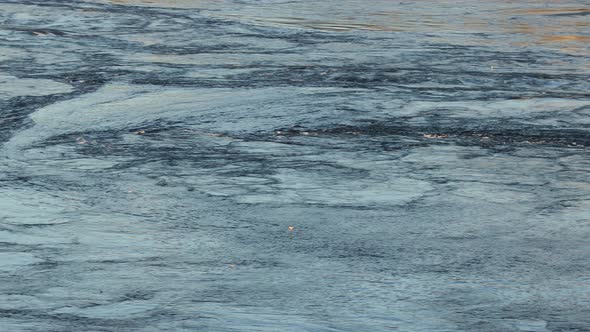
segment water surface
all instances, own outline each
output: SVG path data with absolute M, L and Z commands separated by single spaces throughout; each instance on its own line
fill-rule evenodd
M 589 3 L 585 1 L 459 1 L 244 1 L 0 1 L 0 331 L 590 331 L 589 261 L 590 157 Z

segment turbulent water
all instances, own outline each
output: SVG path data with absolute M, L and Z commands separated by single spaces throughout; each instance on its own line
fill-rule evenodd
M 299 0 L 152 1 L 0 0 L 0 331 L 356 331 L 590 331 L 590 35 L 590 1 L 421 1 Z

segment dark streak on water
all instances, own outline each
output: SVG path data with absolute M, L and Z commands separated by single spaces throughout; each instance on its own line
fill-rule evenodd
M 485 4 L 475 16 L 469 2 L 460 7 L 446 2 L 376 2 L 371 6 L 348 0 L 330 10 L 334 2 L 276 1 L 175 2 L 183 9 L 134 6 L 94 1 L 0 1 L 0 322 L 2 331 L 590 331 L 589 263 L 590 157 L 590 95 L 587 2 L 564 1 L 554 8 L 534 0 L 526 5 L 497 0 Z

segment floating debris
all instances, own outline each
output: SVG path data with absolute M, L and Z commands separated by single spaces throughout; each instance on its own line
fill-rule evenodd
M 447 138 L 450 136 L 447 134 L 424 134 L 423 137 L 431 139 Z
M 50 35 L 57 36 L 63 36 L 67 34 L 63 31 L 55 29 L 38 29 L 34 30 L 28 29 L 15 29 L 18 31 L 26 31 L 33 35 L 38 36 L 46 36 Z

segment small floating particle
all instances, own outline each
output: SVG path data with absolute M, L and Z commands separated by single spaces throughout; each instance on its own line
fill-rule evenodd
M 137 135 L 141 135 L 145 134 L 145 130 L 140 130 L 133 132 Z
M 295 227 L 293 226 L 288 226 L 288 230 L 291 232 L 294 231 Z
M 47 36 L 48 34 L 49 33 L 38 31 L 32 31 L 31 33 L 36 36 Z
M 317 136 L 320 134 L 317 132 L 303 131 L 299 133 L 302 135 L 305 136 Z
M 77 143 L 80 144 L 86 144 L 87 142 L 83 137 L 79 137 L 77 138 L 76 139 Z

